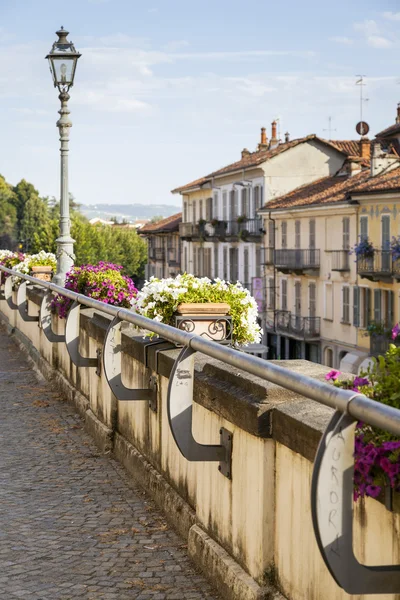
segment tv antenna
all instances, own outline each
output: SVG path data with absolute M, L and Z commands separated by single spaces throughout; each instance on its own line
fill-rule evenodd
M 332 132 L 336 132 L 337 130 L 332 128 L 332 118 L 330 115 L 328 118 L 328 128 L 324 129 L 323 130 L 323 131 L 327 131 L 329 136 L 329 140 L 333 139 L 332 138 Z
M 368 98 L 364 98 L 364 92 L 363 88 L 366 87 L 366 83 L 364 81 L 365 75 L 358 75 L 356 76 L 359 78 L 356 82 L 356 86 L 357 84 L 360 88 L 360 122 L 363 122 L 363 109 L 364 103 L 368 101 L 369 100 Z

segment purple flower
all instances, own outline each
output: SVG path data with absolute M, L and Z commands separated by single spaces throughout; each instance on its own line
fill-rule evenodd
M 400 333 L 400 328 L 399 324 L 397 324 L 393 327 L 392 332 L 392 340 L 396 340 L 398 336 Z
M 392 451 L 400 448 L 400 441 L 389 441 L 383 443 L 382 446 L 383 449 L 386 450 Z
M 371 497 L 376 498 L 378 497 L 381 492 L 382 488 L 381 486 L 373 485 L 368 485 L 366 488 L 366 494 Z
M 337 380 L 341 372 L 336 370 L 332 370 L 327 374 L 325 375 L 325 379 L 328 381 L 333 380 L 333 381 Z
M 369 380 L 366 378 L 360 377 L 356 377 L 353 382 L 354 387 L 358 388 L 362 386 L 365 386 L 370 384 Z

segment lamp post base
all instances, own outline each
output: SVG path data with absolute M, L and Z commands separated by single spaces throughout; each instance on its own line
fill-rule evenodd
M 57 270 L 52 280 L 54 284 L 64 287 L 66 275 L 71 268 L 74 264 L 75 257 L 73 251 L 73 245 L 75 241 L 69 236 L 64 236 L 66 237 L 61 237 L 56 240 L 57 248 Z

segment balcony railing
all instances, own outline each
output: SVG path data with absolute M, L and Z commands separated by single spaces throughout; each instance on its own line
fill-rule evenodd
M 174 247 L 171 247 L 167 249 L 167 258 L 169 266 L 175 266 L 179 265 L 180 261 L 178 249 Z
M 379 280 L 392 278 L 398 272 L 400 277 L 400 265 L 398 265 L 399 261 L 393 261 L 391 250 L 374 250 L 373 256 L 359 256 L 357 259 L 357 270 L 358 274 L 365 278 L 376 281 Z
M 306 340 L 316 339 L 320 337 L 320 317 L 304 317 L 295 315 L 288 311 L 276 311 L 275 324 L 276 322 L 276 330 L 287 335 Z
M 273 265 L 274 263 L 274 248 L 270 247 L 262 247 L 261 250 L 261 264 L 266 265 Z
M 344 272 L 350 270 L 350 250 L 335 250 L 330 252 L 331 256 L 331 270 L 334 271 Z
M 262 221 L 259 217 L 254 219 L 246 219 L 240 222 L 233 220 L 227 221 L 214 219 L 208 222 L 200 224 L 192 223 L 180 223 L 180 237 L 186 239 L 207 238 L 208 236 L 211 240 L 220 239 L 224 239 L 227 237 L 237 237 L 243 239 L 251 239 L 260 238 L 263 232 L 262 225 Z
M 292 271 L 296 271 L 300 272 L 306 270 L 312 270 L 319 269 L 320 265 L 320 251 L 317 249 L 281 249 L 279 250 L 275 250 L 275 255 L 274 259 L 276 268 L 284 272 Z

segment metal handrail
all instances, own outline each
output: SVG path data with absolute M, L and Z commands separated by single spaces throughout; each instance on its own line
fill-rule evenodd
M 293 372 L 288 369 L 232 348 L 209 341 L 199 336 L 147 318 L 128 309 L 111 306 L 102 302 L 64 288 L 50 282 L 46 282 L 22 273 L 17 272 L 0 265 L 0 270 L 62 295 L 81 304 L 109 315 L 117 317 L 138 327 L 150 331 L 167 340 L 180 345 L 189 347 L 210 357 L 226 363 L 240 370 L 244 371 L 311 399 L 319 403 L 348 414 L 356 420 L 366 422 L 375 427 L 383 429 L 396 435 L 400 435 L 400 410 L 377 402 L 361 394 L 335 387 L 329 384 L 298 373 Z

